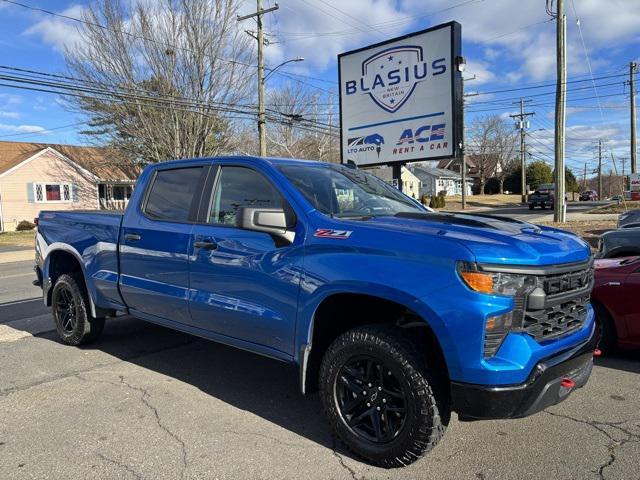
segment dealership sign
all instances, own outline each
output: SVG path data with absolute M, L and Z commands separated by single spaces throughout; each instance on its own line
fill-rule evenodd
M 631 175 L 630 173 L 630 190 L 633 191 L 640 191 L 640 174 L 636 173 L 632 173 Z
M 352 161 L 358 165 L 377 165 L 451 157 L 457 153 L 461 139 L 462 129 L 462 77 L 455 67 L 456 57 L 460 57 L 460 25 L 454 21 L 433 28 L 339 55 L 341 142 L 342 162 Z

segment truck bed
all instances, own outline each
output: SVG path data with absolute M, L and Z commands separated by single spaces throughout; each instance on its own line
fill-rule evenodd
M 123 216 L 122 212 L 98 210 L 90 210 L 76 211 L 41 211 L 38 220 L 36 243 L 36 256 L 39 265 L 46 256 L 48 250 L 57 248 L 61 245 L 81 263 L 86 279 L 92 278 L 87 285 L 96 304 L 116 308 L 125 308 L 117 288 L 118 272 L 118 246 L 120 227 Z

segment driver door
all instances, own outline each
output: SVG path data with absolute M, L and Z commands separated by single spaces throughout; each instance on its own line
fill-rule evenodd
M 246 230 L 237 227 L 237 217 L 240 207 L 282 208 L 286 201 L 272 182 L 262 173 L 248 166 L 222 164 L 206 194 L 208 208 L 200 223 L 193 227 L 190 257 L 190 296 L 189 301 L 192 324 L 201 329 L 292 355 L 297 307 L 297 300 L 302 262 L 302 235 L 298 233 L 293 243 L 284 245 L 268 233 Z

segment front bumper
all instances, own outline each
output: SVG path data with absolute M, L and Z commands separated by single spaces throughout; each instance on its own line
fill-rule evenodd
M 585 385 L 591 373 L 593 365 L 593 355 L 596 345 L 595 328 L 588 341 L 574 348 L 539 362 L 534 368 L 528 379 L 523 384 L 504 386 L 489 386 L 456 382 L 452 382 L 451 389 L 452 407 L 462 420 L 519 418 L 529 416 L 566 399 L 572 391 Z M 563 383 L 567 384 L 566 380 L 571 380 L 574 385 L 566 387 Z

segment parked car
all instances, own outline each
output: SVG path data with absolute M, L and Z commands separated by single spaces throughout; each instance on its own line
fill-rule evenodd
M 619 215 L 618 220 L 618 228 L 632 228 L 640 226 L 640 209 L 631 210 L 626 212 Z
M 621 229 L 613 230 L 603 233 L 598 240 L 598 246 L 595 258 L 618 258 L 636 255 L 640 255 L 640 228 L 623 228 Z
M 592 304 L 596 313 L 596 319 L 598 330 L 599 345 L 603 352 L 607 353 L 617 346 L 640 348 L 640 303 L 637 299 L 640 295 L 640 256 L 601 260 L 595 260 L 595 282 L 592 294 Z
M 247 157 L 234 157 L 166 162 L 150 165 L 143 171 L 124 214 L 43 210 L 38 219 L 35 268 L 61 342 L 73 346 L 99 338 L 107 318 L 119 312 L 296 365 L 302 393 L 318 388 L 325 413 L 335 433 L 356 453 L 378 466 L 397 467 L 412 463 L 440 441 L 453 410 L 464 420 L 526 417 L 561 401 L 588 381 L 595 344 L 595 323 L 588 297 L 594 280 L 590 247 L 576 235 L 556 229 L 488 215 L 433 213 L 389 185 L 357 169 L 328 163 Z
M 529 209 L 532 210 L 537 206 L 541 207 L 542 209 L 546 209 L 548 207 L 553 208 L 555 199 L 555 184 L 542 184 L 533 193 L 529 195 L 528 202 Z
M 588 190 L 581 192 L 579 198 L 580 201 L 597 201 L 598 199 L 598 193 L 594 190 Z

